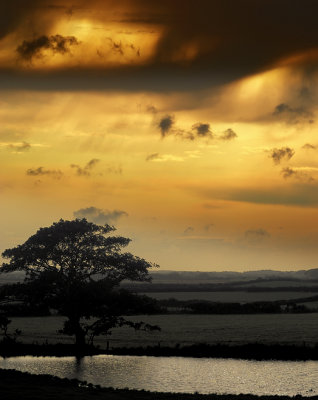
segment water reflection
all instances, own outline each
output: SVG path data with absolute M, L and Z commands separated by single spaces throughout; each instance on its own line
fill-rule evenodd
M 0 368 L 10 368 L 33 373 L 52 374 L 60 377 L 75 378 L 106 387 L 141 389 L 156 391 L 174 392 L 225 393 L 231 394 L 248 393 L 259 395 L 285 395 L 294 396 L 298 394 L 306 396 L 318 395 L 318 361 L 299 362 L 285 361 L 252 361 L 228 359 L 191 358 L 173 357 L 121 356 L 101 355 L 77 359 L 73 357 L 15 357 L 4 359 L 0 357 Z

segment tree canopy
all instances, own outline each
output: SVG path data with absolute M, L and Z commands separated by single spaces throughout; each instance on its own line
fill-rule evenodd
M 46 304 L 68 318 L 64 327 L 64 333 L 75 335 L 78 346 L 84 345 L 86 335 L 109 333 L 110 327 L 126 325 L 141 329 L 152 328 L 146 324 L 137 325 L 119 316 L 128 313 L 129 308 L 134 304 L 133 294 L 129 294 L 131 300 L 127 301 L 127 294 L 117 288 L 122 280 L 143 281 L 150 281 L 148 270 L 156 265 L 122 250 L 130 243 L 130 239 L 119 236 L 112 236 L 108 235 L 116 229 L 108 225 L 100 226 L 83 219 L 77 219 L 68 221 L 62 219 L 49 227 L 41 228 L 24 243 L 13 248 L 5 250 L 2 255 L 8 262 L 3 263 L 0 272 L 25 271 L 25 281 L 30 289 L 29 294 L 35 300 Z M 88 320 L 92 317 L 96 318 L 90 323 L 83 323 L 82 318 Z M 126 301 L 121 300 L 126 296 Z

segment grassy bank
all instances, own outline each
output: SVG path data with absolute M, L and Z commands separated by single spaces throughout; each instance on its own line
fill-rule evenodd
M 0 395 L 2 399 L 9 400 L 15 400 L 23 398 L 25 400 L 48 400 L 52 399 L 67 400 L 71 399 L 84 400 L 97 400 L 101 399 L 114 400 L 212 400 L 288 400 L 292 399 L 291 397 L 283 396 L 265 396 L 243 395 L 217 395 L 179 394 L 151 392 L 121 389 L 103 388 L 91 385 L 75 380 L 63 379 L 46 375 L 33 375 L 12 370 L 4 370 L 0 369 Z M 308 397 L 303 397 L 298 395 L 293 398 L 299 400 L 304 399 L 317 400 L 318 396 Z
M 128 327 L 114 328 L 111 336 L 102 336 L 95 339 L 94 343 L 106 349 L 108 340 L 111 348 L 120 347 L 155 346 L 160 342 L 161 346 L 174 347 L 178 344 L 182 347 L 198 343 L 206 343 L 212 345 L 219 343 L 230 345 L 241 345 L 249 343 L 258 343 L 302 346 L 303 342 L 313 347 L 317 342 L 318 334 L 318 313 L 314 314 L 273 314 L 251 315 L 150 315 L 130 316 L 129 319 L 135 322 L 142 321 L 149 324 L 161 326 L 161 331 L 152 332 L 136 331 Z M 60 316 L 52 316 L 48 317 L 9 317 L 12 321 L 9 327 L 9 334 L 16 329 L 22 330 L 22 335 L 18 338 L 25 343 L 31 343 L 36 342 L 40 344 L 46 342 L 71 344 L 75 341 L 73 337 L 59 334 L 58 330 L 62 329 L 65 318 Z

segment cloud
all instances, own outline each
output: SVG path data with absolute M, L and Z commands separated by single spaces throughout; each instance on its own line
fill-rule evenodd
M 158 124 L 158 128 L 160 129 L 162 137 L 164 138 L 170 131 L 174 123 L 174 118 L 172 115 L 168 115 L 162 118 L 161 118 Z
M 77 39 L 73 36 L 63 36 L 58 34 L 49 36 L 43 35 L 35 39 L 28 41 L 24 40 L 17 48 L 16 50 L 20 58 L 27 61 L 31 61 L 35 57 L 41 57 L 44 50 L 49 50 L 53 53 L 65 54 L 70 52 L 70 46 L 78 45 L 79 43 Z
M 106 168 L 106 172 L 109 173 L 111 173 L 121 175 L 123 172 L 122 166 L 121 165 L 115 166 L 117 165 L 110 165 Z
M 70 167 L 75 169 L 78 176 L 90 176 L 91 174 L 91 172 L 100 161 L 99 159 L 92 159 L 83 167 L 78 166 L 80 165 L 75 164 L 71 164 Z
M 281 172 L 282 172 L 282 174 L 285 179 L 290 177 L 298 173 L 293 169 L 289 167 L 285 167 L 287 168 L 283 168 Z
M 257 244 L 263 241 L 271 236 L 267 231 L 261 228 L 253 230 L 249 230 L 245 231 L 244 235 L 246 240 L 251 244 Z
M 228 141 L 232 140 L 238 136 L 230 127 L 220 135 L 216 135 L 212 132 L 210 124 L 205 122 L 198 122 L 192 125 L 191 130 L 183 129 L 177 128 L 179 127 L 174 128 L 175 122 L 173 116 L 169 115 L 162 118 L 158 124 L 158 128 L 160 129 L 162 138 L 165 138 L 168 134 L 186 140 L 190 140 L 192 141 L 202 139 L 208 139 L 210 140 L 215 138 L 219 140 Z
M 304 149 L 309 150 L 313 150 L 317 149 L 317 146 L 307 143 L 301 147 Z
M 294 177 L 302 181 L 306 181 L 309 182 L 314 181 L 314 178 L 306 172 L 289 167 L 285 167 L 287 168 L 283 168 L 281 172 L 282 174 L 284 179 L 288 179 L 289 178 Z
M 101 24 L 107 27 L 115 22 L 119 29 L 127 29 L 127 24 L 136 31 L 154 31 L 158 37 L 147 62 L 138 69 L 133 64 L 123 68 L 106 63 L 103 67 L 104 74 L 94 66 L 94 59 L 85 71 L 79 61 L 77 71 L 62 70 L 50 72 L 49 76 L 39 75 L 34 71 L 32 80 L 17 74 L 14 85 L 21 88 L 28 85 L 39 90 L 69 88 L 100 89 L 130 88 L 127 90 L 154 90 L 161 91 L 203 89 L 225 83 L 272 68 L 283 60 L 287 64 L 297 64 L 298 67 L 310 72 L 317 68 L 317 44 L 318 26 L 315 18 L 318 13 L 318 3 L 312 0 L 260 0 L 256 1 L 250 0 L 225 1 L 219 0 L 192 0 L 176 1 L 166 0 L 152 2 L 141 0 L 131 0 L 127 2 L 115 2 L 111 0 L 95 0 L 74 6 L 71 0 L 60 1 L 54 0 L 28 0 L 27 7 L 24 0 L 0 1 L 0 38 L 15 36 L 26 38 L 35 35 L 49 35 L 57 24 L 66 20 L 78 21 L 85 20 L 94 27 Z M 95 46 L 95 35 L 91 35 L 89 45 Z M 2 86 L 8 85 L 3 74 L 1 81 Z M 284 15 L 284 24 L 281 23 L 280 15 Z
M 283 160 L 290 160 L 293 156 L 295 153 L 296 152 L 292 149 L 288 147 L 284 147 L 280 148 L 275 148 L 271 150 L 271 152 L 270 156 L 273 160 L 275 164 L 281 164 L 279 163 Z
M 73 214 L 75 218 L 85 218 L 90 221 L 101 225 L 107 224 L 111 224 L 115 222 L 120 218 L 124 216 L 128 216 L 127 212 L 120 210 L 115 210 L 111 211 L 103 209 L 98 208 L 91 206 L 92 207 L 83 208 L 76 211 Z
M 19 153 L 24 151 L 28 151 L 31 147 L 32 146 L 28 143 L 24 141 L 21 143 L 11 143 L 7 145 L 8 149 L 10 149 L 14 151 Z
M 121 41 L 114 41 L 111 37 L 107 37 L 108 42 L 109 40 L 110 50 L 113 52 L 122 56 L 123 56 L 127 53 L 133 53 L 140 57 L 140 48 L 135 46 L 133 43 L 124 43 Z M 99 55 L 103 57 L 103 55 L 99 50 Z
M 195 187 L 191 190 L 196 193 L 206 201 L 213 202 L 220 200 L 225 201 L 231 201 L 258 204 L 264 204 L 288 206 L 310 207 L 314 207 L 318 206 L 318 185 L 313 181 L 306 181 L 296 180 L 298 181 L 293 181 L 288 185 L 278 185 L 271 187 L 252 187 L 230 188 L 219 189 L 202 187 Z M 204 206 L 209 208 L 209 203 L 205 203 Z
M 210 129 L 210 124 L 206 123 L 197 123 L 192 126 L 192 129 L 198 137 L 212 137 L 212 133 Z
M 313 123 L 313 115 L 310 111 L 303 107 L 298 107 L 294 108 L 285 103 L 280 103 L 282 104 L 277 105 L 273 113 L 273 116 L 282 119 L 286 120 L 286 122 L 294 124 L 296 124 L 305 119 L 307 119 L 309 123 Z
M 236 138 L 237 136 L 237 134 L 230 128 L 227 129 L 227 130 L 223 132 L 223 134 L 219 136 L 219 139 L 226 141 L 232 140 Z
M 59 170 L 47 170 L 40 166 L 40 167 L 33 169 L 31 168 L 26 171 L 26 175 L 31 176 L 49 176 L 56 179 L 61 179 L 63 175 L 63 172 Z
M 159 153 L 154 153 L 150 154 L 146 157 L 146 161 L 152 161 L 158 159 L 160 157 Z
M 191 226 L 187 227 L 184 231 L 183 234 L 187 235 L 191 235 L 194 231 L 195 229 Z
M 157 114 L 158 112 L 157 108 L 153 105 L 149 105 L 146 107 L 146 111 L 153 114 Z
M 159 153 L 155 153 L 151 154 L 146 157 L 146 161 L 160 162 L 164 162 L 171 161 L 180 162 L 184 161 L 184 158 L 179 156 L 177 156 L 170 154 L 164 154 L 160 155 Z
M 214 225 L 213 223 L 208 223 L 210 224 L 206 224 L 204 227 L 204 229 L 207 233 L 208 232 L 211 230 L 212 227 L 213 229 Z

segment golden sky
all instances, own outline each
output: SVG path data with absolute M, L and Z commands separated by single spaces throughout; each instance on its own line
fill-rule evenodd
M 61 219 L 86 218 L 97 223 L 116 225 L 118 233 L 133 239 L 129 251 L 160 265 L 162 269 L 197 270 L 307 269 L 318 267 L 318 142 L 316 117 L 318 110 L 318 26 L 316 22 L 318 2 L 313 0 L 216 0 L 106 1 L 14 0 L 0 4 L 0 154 L 2 167 L 0 177 L 1 251 L 21 243 L 38 229 Z

